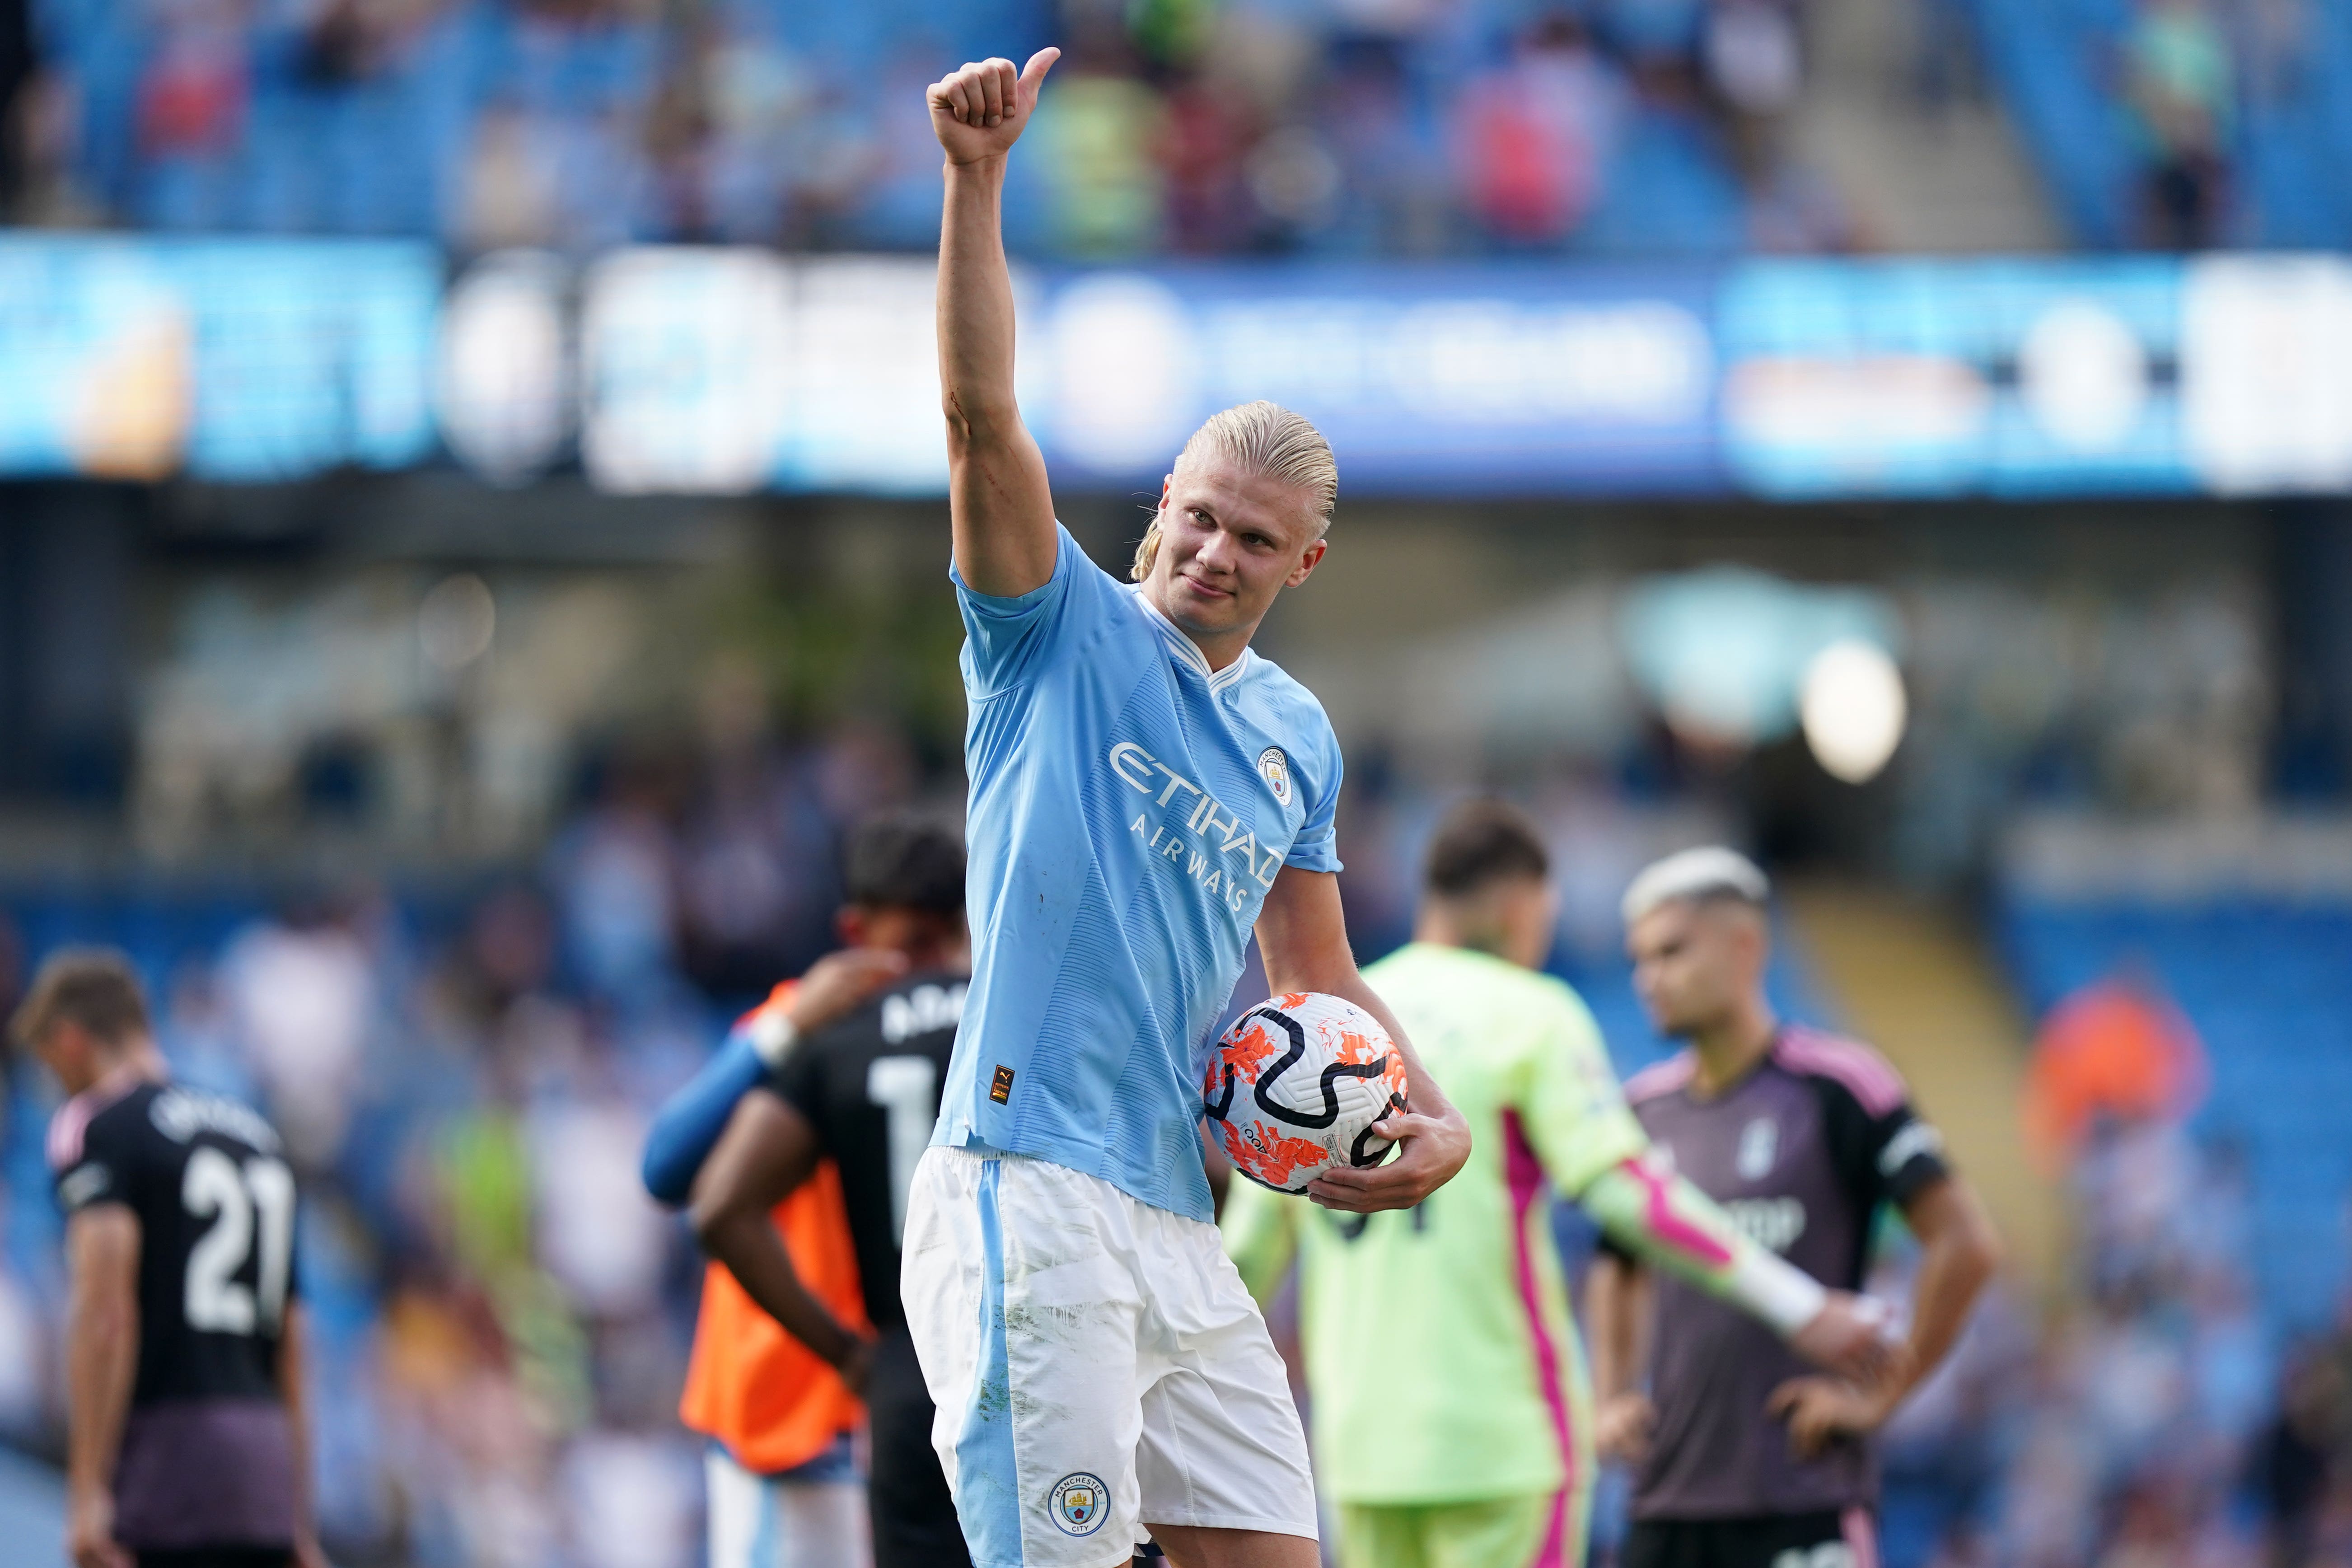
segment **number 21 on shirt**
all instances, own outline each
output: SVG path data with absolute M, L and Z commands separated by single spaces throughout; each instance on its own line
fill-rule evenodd
M 190 1328 L 204 1331 L 252 1335 L 261 1326 L 275 1331 L 282 1321 L 289 1277 L 296 1194 L 291 1173 L 282 1161 L 262 1155 L 242 1163 L 218 1148 L 202 1144 L 190 1153 L 180 1187 L 183 1205 L 193 1217 L 214 1221 L 190 1251 L 184 1291 L 184 1316 Z M 257 1285 L 249 1288 L 236 1278 L 257 1249 Z

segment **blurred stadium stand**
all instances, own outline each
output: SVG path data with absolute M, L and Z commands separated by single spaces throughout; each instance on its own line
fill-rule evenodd
M 663 6 L 635 0 L 333 0 L 288 8 L 32 0 L 42 71 L 30 89 L 20 216 L 34 222 L 107 219 L 163 231 L 433 236 L 466 250 L 530 243 L 582 250 L 633 240 L 751 240 L 824 248 L 924 249 L 938 199 L 917 89 L 961 59 L 1063 43 L 1065 87 L 1008 200 L 1015 244 L 1030 254 L 1101 259 L 1151 253 L 1720 255 L 1734 252 L 2038 246 L 2051 237 L 1984 107 L 1990 86 L 2075 244 L 2094 247 L 2321 247 L 2352 242 L 2352 196 L 2332 174 L 2352 138 L 2352 20 L 2319 0 L 2227 7 L 2209 0 L 1912 0 L 1864 9 L 1848 0 L 1485 0 L 1452 5 L 1159 3 L 1125 8 L 1038 0 L 807 6 L 747 0 Z
M 2352 828 L 2325 820 L 2203 833 L 2120 829 L 2032 820 L 2011 829 L 2010 877 L 1997 904 L 1996 936 L 2020 993 L 2038 1016 L 2084 987 L 2122 977 L 2176 1005 L 2202 1040 L 2210 1079 L 2191 1123 L 2204 1141 L 2241 1163 L 2253 1222 L 2245 1250 L 2259 1278 L 2262 1301 L 2283 1333 L 2322 1329 L 2344 1301 L 2347 1230 L 2352 1230 L 2352 1144 L 2339 1135 L 2342 1108 L 2352 1100 Z
M 2180 0 L 1969 0 L 1994 76 L 2079 244 L 2104 248 L 2142 246 L 2179 249 L 2218 244 L 2292 247 L 2341 247 L 2352 241 L 2352 200 L 2338 172 L 2352 145 L 2352 23 L 2342 5 L 2299 0 L 2271 5 L 2228 6 Z
M 1345 478 L 1336 550 L 1263 639 L 1323 700 L 1349 749 L 1342 847 L 1351 934 L 1367 959 L 1405 938 L 1422 834 L 1454 793 L 1491 785 L 1528 802 L 1553 837 L 1565 905 L 1555 969 L 1581 990 L 1626 1072 L 1659 1057 L 1618 949 L 1616 898 L 1648 858 L 1706 839 L 1754 847 L 1786 887 L 1772 990 L 1784 1011 L 1877 1040 L 1948 1129 L 2028 1267 L 1891 1437 L 1887 1562 L 2076 1566 L 2194 1538 L 2209 1568 L 2252 1563 L 2275 1509 L 2257 1478 L 2313 1368 L 2345 1363 L 2352 1022 L 2352 5 L 2319 0 L 0 0 L 0 998 L 61 942 L 120 942 L 148 975 L 177 1068 L 301 1124 L 304 1258 L 323 1377 L 322 1500 L 339 1562 L 424 1568 L 686 1568 L 696 1559 L 697 1455 L 671 1416 L 696 1279 L 689 1243 L 634 1187 L 641 1121 L 741 1005 L 825 946 L 840 830 L 877 805 L 957 810 L 963 784 L 929 308 L 939 185 L 919 87 L 967 57 L 1067 47 L 1006 199 L 1023 297 L 1022 393 L 1074 534 L 1106 566 L 1124 562 L 1170 451 L 1210 408 L 1265 395 L 1329 432 Z M 2016 1111 L 2031 1036 L 2065 999 L 2123 975 L 2179 1008 L 2204 1044 L 2211 1085 L 2187 1122 L 2127 1116 L 2043 1167 Z M 0 1187 L 0 1440 L 55 1457 L 59 1262 L 40 1136 L 51 1086 L 11 1062 Z M 1907 726 L 1885 772 L 1856 785 L 1824 771 L 1801 710 L 1815 661 L 1853 640 L 1899 669 Z M 0 1568 L 55 1568 L 46 1472 L 0 1458 Z
M 37 0 L 47 73 L 38 89 L 49 163 L 31 171 L 34 217 L 104 216 L 164 231 L 438 236 L 465 249 L 537 242 L 580 249 L 632 239 L 731 239 L 877 249 L 927 247 L 936 228 L 936 156 L 919 116 L 919 85 L 964 58 L 1063 43 L 1062 85 L 1007 205 L 1015 241 L 1033 253 L 1105 258 L 1164 247 L 1181 252 L 1721 254 L 1746 248 L 1840 249 L 1853 234 L 1834 193 L 1792 172 L 1768 128 L 1793 102 L 1802 69 L 1799 7 L 1761 0 L 1717 13 L 1693 0 L 1610 0 L 1555 8 L 1502 0 L 1454 6 L 1161 4 L 1126 8 L 1035 0 L 809 7 L 747 0 L 671 7 L 599 0 L 366 5 L 345 0 L 277 11 L 207 5 L 153 10 L 94 0 Z

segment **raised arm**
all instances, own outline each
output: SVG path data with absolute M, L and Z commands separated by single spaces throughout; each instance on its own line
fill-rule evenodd
M 1408 1110 L 1384 1118 L 1382 1126 L 1401 1145 L 1397 1158 L 1375 1168 L 1331 1170 L 1307 1186 L 1307 1196 L 1328 1208 L 1363 1213 L 1412 1207 L 1452 1177 L 1468 1158 L 1472 1139 L 1466 1123 L 1426 1070 L 1401 1025 L 1359 972 L 1349 944 L 1336 875 L 1287 866 L 1280 870 L 1261 908 L 1255 933 L 1274 994 L 1302 991 L 1337 994 L 1370 1012 L 1387 1030 L 1405 1060 L 1409 1079 Z
M 1050 47 L 1036 53 L 1017 75 L 1011 61 L 1000 58 L 965 66 L 932 85 L 926 95 L 932 126 L 945 152 L 945 185 L 937 294 L 937 334 L 950 461 L 950 493 L 955 566 L 967 587 L 982 595 L 1012 598 L 1050 580 L 1057 550 L 1055 514 L 1042 453 L 1020 420 L 1015 396 L 1013 298 L 1002 236 L 1001 202 L 1008 153 L 1031 120 L 1043 80 L 1060 52 Z

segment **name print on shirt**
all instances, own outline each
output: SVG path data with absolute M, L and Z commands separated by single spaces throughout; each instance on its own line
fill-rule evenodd
M 1153 825 L 1149 813 L 1140 811 L 1129 827 L 1172 871 L 1186 876 L 1235 914 L 1241 914 L 1254 895 L 1251 884 L 1270 889 L 1282 863 L 1279 852 L 1260 847 L 1253 828 L 1199 785 L 1173 772 L 1136 742 L 1122 741 L 1111 747 L 1107 759 L 1111 770 L 1125 783 L 1161 808 L 1161 821 Z

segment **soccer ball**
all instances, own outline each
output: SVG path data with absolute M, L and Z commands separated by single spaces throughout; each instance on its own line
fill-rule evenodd
M 1393 1145 L 1373 1128 L 1377 1120 L 1406 1106 L 1407 1079 L 1403 1060 L 1382 1026 L 1364 1010 L 1334 994 L 1295 993 L 1273 998 L 1243 1013 L 1212 1049 L 1204 1089 L 1204 1114 L 1222 1151 L 1244 1176 L 1275 1190 L 1297 1194 L 1328 1167 L 1378 1165 Z

